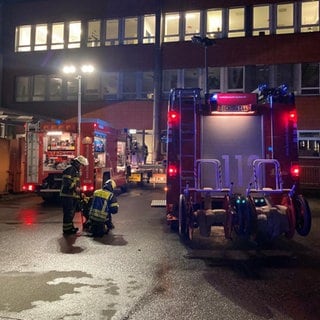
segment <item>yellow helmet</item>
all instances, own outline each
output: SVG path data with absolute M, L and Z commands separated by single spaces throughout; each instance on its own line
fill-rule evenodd
M 80 155 L 75 158 L 73 159 L 78 162 L 82 165 L 84 166 L 88 166 L 89 163 L 88 162 L 87 158 L 81 155 Z
M 116 182 L 112 179 L 108 179 L 105 183 L 103 188 L 111 188 L 113 191 L 116 187 Z

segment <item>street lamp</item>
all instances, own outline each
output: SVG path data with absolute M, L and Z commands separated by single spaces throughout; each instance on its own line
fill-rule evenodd
M 76 77 L 78 81 L 78 113 L 77 117 L 78 121 L 78 127 L 77 148 L 77 152 L 78 156 L 80 153 L 81 133 L 81 106 L 82 100 L 81 102 L 82 80 L 82 75 L 87 73 L 91 73 L 94 71 L 94 67 L 91 65 L 82 65 L 80 68 L 80 72 L 77 71 L 76 67 L 72 65 L 68 65 L 63 67 L 63 72 L 66 74 L 74 74 L 78 72 L 78 73 Z
M 207 49 L 208 47 L 213 45 L 216 44 L 215 40 L 207 37 L 195 36 L 193 36 L 191 40 L 192 40 L 192 43 L 199 44 L 203 46 L 204 46 L 205 50 L 204 60 L 205 64 L 205 94 L 207 94 L 209 93 L 208 82 L 208 74 L 207 55 Z

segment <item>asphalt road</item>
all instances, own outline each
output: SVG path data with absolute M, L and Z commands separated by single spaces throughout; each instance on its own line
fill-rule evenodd
M 317 199 L 309 199 L 313 214 L 313 225 L 310 235 L 304 239 L 296 235 L 293 240 L 281 238 L 268 248 L 258 248 L 249 243 L 237 243 L 224 239 L 221 229 L 213 230 L 211 238 L 196 237 L 193 243 L 182 243 L 176 233 L 166 225 L 164 208 L 150 208 L 151 200 L 165 199 L 161 189 L 133 189 L 119 197 L 120 211 L 114 218 L 115 229 L 102 239 L 94 239 L 85 235 L 64 237 L 62 233 L 62 215 L 60 206 L 43 204 L 41 199 L 34 197 L 10 197 L 0 202 L 0 319 L 108 319 L 112 320 L 203 319 L 240 319 L 319 320 L 320 316 L 318 305 L 320 298 L 320 212 Z M 80 226 L 81 220 L 78 214 L 75 222 Z

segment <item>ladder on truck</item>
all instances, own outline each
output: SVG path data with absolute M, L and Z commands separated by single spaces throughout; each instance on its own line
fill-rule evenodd
M 26 183 L 38 183 L 39 173 L 39 137 L 40 125 L 37 121 L 37 123 L 27 123 L 26 142 L 26 155 L 27 159 L 26 178 Z
M 179 124 L 178 154 L 180 155 L 179 168 L 179 177 L 180 191 L 182 192 L 186 187 L 195 188 L 196 186 L 196 182 L 194 172 L 194 168 L 198 155 L 199 150 L 197 140 L 197 113 L 199 110 L 201 105 L 200 88 L 190 88 L 186 89 L 182 88 L 176 88 L 171 90 L 170 102 L 171 104 L 171 110 L 176 110 L 179 114 L 180 119 Z

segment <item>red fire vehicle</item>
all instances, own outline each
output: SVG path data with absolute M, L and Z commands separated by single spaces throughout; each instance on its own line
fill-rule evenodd
M 45 200 L 56 198 L 59 196 L 63 171 L 73 158 L 77 156 L 77 151 L 88 159 L 89 165 L 81 169 L 81 184 L 82 190 L 86 195 L 91 195 L 95 189 L 100 188 L 107 179 L 111 178 L 115 180 L 118 187 L 122 189 L 126 187 L 126 177 L 125 173 L 126 163 L 126 139 L 125 134 L 111 127 L 108 123 L 98 119 L 82 119 L 81 124 L 81 139 L 77 140 L 77 123 L 72 122 L 58 123 L 48 122 L 28 123 L 26 130 L 26 166 L 25 183 L 23 187 L 24 191 L 36 192 Z M 80 141 L 80 148 L 78 149 L 77 142 Z
M 173 226 L 179 226 L 179 234 L 192 239 L 195 228 L 199 227 L 200 235 L 209 236 L 212 226 L 224 226 L 225 238 L 231 238 L 233 233 L 255 237 L 259 232 L 271 240 L 284 233 L 289 239 L 296 231 L 304 236 L 309 233 L 311 226 L 311 215 L 307 201 L 299 193 L 298 177 L 299 173 L 297 146 L 297 122 L 293 96 L 285 91 L 283 87 L 275 89 L 263 88 L 258 93 L 222 93 L 207 95 L 204 103 L 201 97 L 201 88 L 171 89 L 168 109 L 167 152 L 167 191 L 166 195 L 167 221 Z

